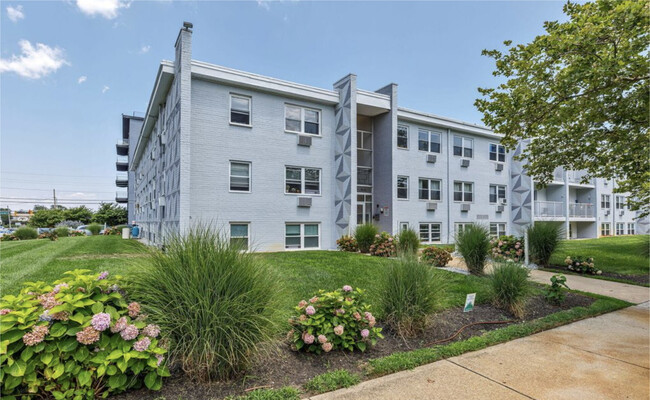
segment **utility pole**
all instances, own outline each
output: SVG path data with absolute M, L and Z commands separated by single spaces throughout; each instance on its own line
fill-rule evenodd
M 8 223 L 10 229 L 11 227 L 11 212 L 8 204 L 7 206 Z
M 54 209 L 57 209 L 57 202 L 55 189 L 53 189 L 53 204 Z

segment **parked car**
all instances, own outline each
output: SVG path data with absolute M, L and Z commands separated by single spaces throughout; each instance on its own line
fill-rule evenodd
M 39 235 L 44 233 L 48 233 L 48 232 L 52 231 L 52 228 L 37 228 L 37 232 Z
M 87 229 L 87 225 L 81 225 L 76 228 L 77 231 L 85 232 L 83 233 L 87 236 L 91 236 L 92 234 L 92 232 L 91 231 Z

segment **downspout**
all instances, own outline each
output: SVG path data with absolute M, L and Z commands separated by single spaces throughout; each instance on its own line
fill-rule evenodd
M 450 210 L 451 206 L 450 195 L 450 171 L 449 171 L 451 155 L 450 154 L 450 130 L 448 127 L 447 132 L 447 158 L 446 164 L 447 180 L 446 178 L 447 184 L 447 191 L 446 189 L 447 199 L 447 241 L 450 242 L 451 232 L 451 227 Z

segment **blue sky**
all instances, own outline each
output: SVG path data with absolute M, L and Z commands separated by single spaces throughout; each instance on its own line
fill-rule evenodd
M 483 48 L 500 48 L 506 38 L 522 44 L 543 33 L 543 21 L 563 19 L 562 2 L 360 2 L 250 1 L 243 2 L 82 0 L 27 2 L 1 0 L 0 29 L 0 207 L 28 208 L 49 202 L 21 199 L 51 199 L 53 188 L 64 205 L 68 199 L 95 207 L 99 200 L 112 200 L 115 195 L 115 144 L 121 134 L 121 114 L 145 111 L 160 59 L 173 59 L 173 45 L 183 21 L 194 22 L 193 59 L 325 88 L 347 73 L 357 73 L 359 88 L 374 90 L 391 82 L 397 83 L 400 106 L 481 124 L 481 116 L 473 106 L 478 86 L 495 86 L 492 61 L 480 54 Z

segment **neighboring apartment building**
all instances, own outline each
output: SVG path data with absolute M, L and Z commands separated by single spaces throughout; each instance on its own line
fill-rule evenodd
M 258 250 L 335 249 L 338 237 L 352 232 L 357 224 L 373 221 L 386 231 L 395 233 L 407 225 L 420 232 L 423 242 L 452 242 L 454 234 L 473 221 L 487 224 L 494 235 L 515 233 L 543 215 L 534 214 L 533 183 L 499 143 L 500 136 L 481 126 L 397 107 L 397 84 L 390 84 L 374 92 L 358 89 L 353 73 L 334 83 L 331 91 L 221 67 L 191 59 L 191 27 L 189 23 L 178 33 L 175 62 L 161 62 L 137 144 L 129 148 L 128 168 L 133 174 L 133 192 L 135 220 L 141 227 L 143 240 L 159 245 L 168 232 L 182 232 L 199 223 L 216 225 L 233 239 L 245 241 Z M 588 200 L 567 185 L 562 201 L 596 202 L 596 191 Z M 597 230 L 574 225 L 577 238 L 583 235 Z M 565 223 L 579 222 L 564 218 Z M 565 204 L 568 211 L 576 207 Z
M 134 180 L 135 173 L 129 170 L 129 160 L 133 159 L 136 146 L 143 123 L 143 117 L 122 114 L 122 138 L 116 143 L 116 154 L 117 152 L 116 167 L 117 172 L 115 184 L 119 189 L 116 193 L 115 199 L 117 203 L 126 203 L 128 212 L 128 223 L 132 223 L 135 219 L 135 196 L 134 192 L 135 178 Z

